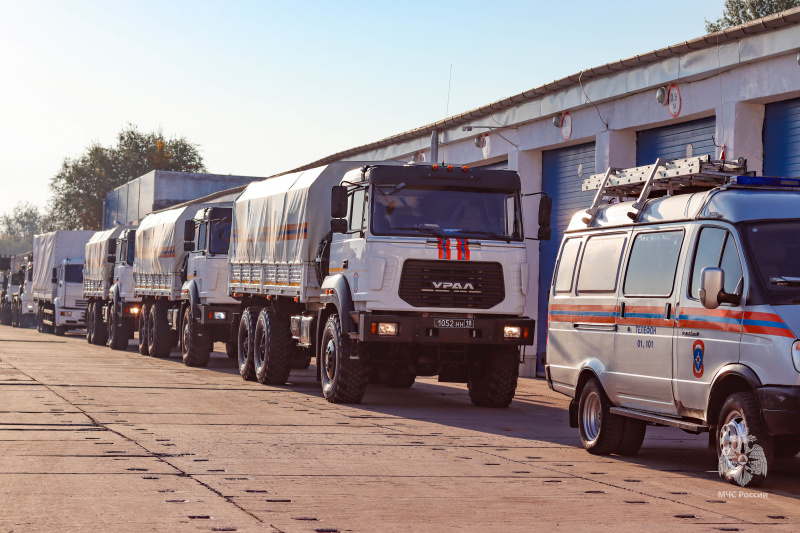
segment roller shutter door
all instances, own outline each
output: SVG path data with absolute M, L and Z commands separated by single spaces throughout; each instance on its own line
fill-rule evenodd
M 765 105 L 763 134 L 764 160 L 764 175 L 777 176 L 800 177 L 800 98 Z
M 653 164 L 657 158 L 676 159 L 685 158 L 687 153 L 687 145 L 691 144 L 694 156 L 708 155 L 715 156 L 715 149 L 713 137 L 715 135 L 716 123 L 715 117 L 701 119 L 637 132 L 636 162 L 637 166 Z
M 572 217 L 577 211 L 590 207 L 594 192 L 581 192 L 582 181 L 595 172 L 595 142 L 543 152 L 542 167 L 543 191 L 553 198 L 553 205 L 551 225 L 553 229 L 551 240 L 540 242 L 538 297 L 537 345 L 539 354 L 545 353 L 547 326 L 548 294 L 557 255 L 563 235 Z M 537 372 L 543 372 L 542 357 L 538 357 Z M 582 175 L 578 174 L 582 168 Z

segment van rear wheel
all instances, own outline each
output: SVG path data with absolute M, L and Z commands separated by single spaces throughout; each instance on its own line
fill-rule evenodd
M 625 427 L 625 418 L 610 413 L 611 403 L 604 392 L 600 383 L 596 378 L 591 378 L 586 384 L 581 392 L 578 409 L 578 420 L 580 437 L 584 447 L 589 453 L 596 455 L 608 455 L 619 450 Z
M 774 445 L 773 437 L 768 434 L 761 415 L 760 405 L 752 392 L 737 392 L 728 397 L 720 411 L 717 427 L 717 450 L 719 474 L 730 482 L 742 486 L 757 486 L 763 483 L 772 464 Z

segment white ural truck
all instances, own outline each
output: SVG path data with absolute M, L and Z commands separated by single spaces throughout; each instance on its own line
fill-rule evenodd
M 398 165 L 343 162 L 250 184 L 234 203 L 230 258 L 230 294 L 242 302 L 238 335 L 238 354 L 241 377 L 267 384 L 285 384 L 298 353 L 315 357 L 324 397 L 331 402 L 360 403 L 372 374 L 389 386 L 410 388 L 417 376 L 439 376 L 439 381 L 468 383 L 470 399 L 477 406 L 508 407 L 516 391 L 521 346 L 533 344 L 535 321 L 523 316 L 529 274 L 522 228 L 520 178 L 516 172 L 436 165 Z
M 114 347 L 126 348 L 129 338 L 132 338 L 134 329 L 118 324 L 117 330 L 112 331 L 114 323 L 107 320 L 107 315 L 115 306 L 114 293 L 112 289 L 115 285 L 117 266 L 118 241 L 123 232 L 132 229 L 130 226 L 118 226 L 112 229 L 95 233 L 86 245 L 83 278 L 83 295 L 88 301 L 86 317 L 87 342 L 97 345 L 105 345 L 116 332 L 117 337 L 111 341 Z M 135 316 L 138 311 L 138 304 L 131 303 L 120 312 Z
M 33 236 L 34 259 L 32 296 L 37 305 L 37 329 L 41 332 L 53 333 L 57 335 L 64 335 L 67 330 L 84 328 L 87 302 L 83 297 L 83 264 L 86 244 L 95 232 L 91 231 L 71 231 L 62 230 Z
M 238 303 L 227 294 L 227 251 L 230 234 L 230 202 L 190 205 L 151 214 L 143 220 L 137 230 L 134 268 L 134 295 L 143 299 L 139 327 L 140 354 L 166 358 L 174 346 L 180 345 L 184 363 L 190 366 L 205 366 L 208 362 L 213 342 L 225 342 L 229 354 L 235 353 L 231 328 L 232 315 L 238 310 Z
M 136 229 L 124 229 L 119 236 L 116 247 L 117 251 L 116 260 L 113 271 L 113 283 L 109 290 L 109 301 L 104 310 L 104 318 L 108 331 L 108 343 L 110 348 L 116 350 L 127 350 L 129 341 L 137 330 L 141 316 L 141 298 L 134 295 L 134 283 L 133 266 L 135 258 Z

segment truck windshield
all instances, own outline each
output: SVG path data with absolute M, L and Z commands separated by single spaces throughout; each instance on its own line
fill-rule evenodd
M 455 189 L 451 188 L 417 188 L 400 185 L 374 185 L 373 190 L 372 233 L 378 235 L 422 235 L 427 234 L 439 237 L 454 237 L 496 239 L 508 241 L 522 239 L 521 222 L 519 211 L 519 195 L 515 192 Z
M 227 254 L 229 249 L 231 229 L 231 220 L 225 219 L 211 220 L 211 228 L 209 240 L 209 253 L 214 254 Z
M 64 280 L 69 283 L 83 283 L 83 265 L 66 265 L 65 268 Z
M 772 296 L 777 304 L 800 304 L 800 241 L 796 238 L 800 230 L 800 220 L 784 220 L 752 223 L 745 225 L 744 233 L 749 243 L 756 265 L 757 274 L 763 285 Z

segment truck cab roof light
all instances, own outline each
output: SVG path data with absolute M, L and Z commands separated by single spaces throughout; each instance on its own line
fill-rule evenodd
M 462 165 L 462 171 L 466 173 L 467 171 L 468 173 L 468 168 L 465 164 L 463 167 Z
M 438 169 L 438 165 L 437 164 L 433 164 L 432 166 L 432 170 L 435 171 L 439 170 Z
M 447 168 L 448 171 L 452 172 L 453 168 L 453 166 L 452 165 L 448 165 Z

